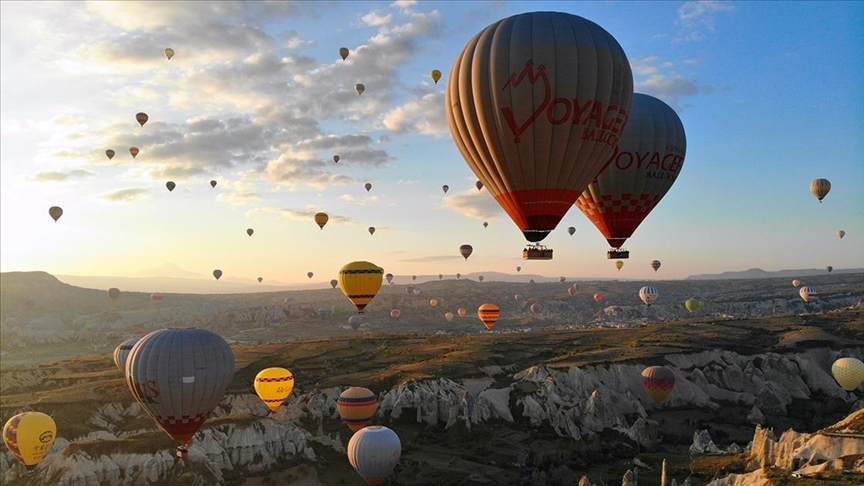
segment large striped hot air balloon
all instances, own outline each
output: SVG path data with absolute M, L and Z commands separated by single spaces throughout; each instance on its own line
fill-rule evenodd
M 3 440 L 10 452 L 24 465 L 31 470 L 40 462 L 53 446 L 57 430 L 54 420 L 48 415 L 41 412 L 30 411 L 17 414 L 9 419 L 3 427 Z
M 615 249 L 606 254 L 608 258 L 628 258 L 628 253 L 618 250 L 633 233 L 668 191 L 676 180 L 683 165 L 686 151 L 686 139 L 683 125 L 674 110 L 659 99 L 643 94 L 635 93 L 633 97 L 629 123 L 618 143 L 616 153 L 609 159 L 605 170 L 588 186 L 577 200 L 576 205 L 598 229 L 611 247 Z
M 339 286 L 342 291 L 356 307 L 359 313 L 363 313 L 365 308 L 378 292 L 382 284 L 384 272 L 382 268 L 372 263 L 364 261 L 354 261 L 343 266 L 339 273 Z
M 817 292 L 813 286 L 804 286 L 799 289 L 799 296 L 807 303 L 814 301 L 816 298 Z
M 113 355 L 113 361 L 120 371 L 125 374 L 126 368 L 126 362 L 130 352 L 133 347 L 139 340 L 136 336 L 123 342 L 115 348 Z
M 342 392 L 337 400 L 337 409 L 342 419 L 348 426 L 351 430 L 355 432 L 366 426 L 371 419 L 376 413 L 378 406 L 376 395 L 369 389 L 362 387 L 350 387 Z
M 605 30 L 593 22 L 571 14 L 555 12 L 531 12 L 512 16 L 491 24 L 469 40 L 454 61 L 448 80 L 444 107 L 452 136 L 460 152 L 481 183 L 504 209 L 529 242 L 539 243 L 555 228 L 585 188 L 597 175 L 612 154 L 627 123 L 633 92 L 633 80 L 629 61 L 617 41 Z
M 642 375 L 642 386 L 646 392 L 655 404 L 661 405 L 674 388 L 675 384 L 675 377 L 672 371 L 662 366 L 652 366 L 643 370 Z
M 831 183 L 826 179 L 820 178 L 812 181 L 809 186 L 810 192 L 819 200 L 820 204 L 824 198 L 829 192 L 831 188 Z
M 276 411 L 290 394 L 294 386 L 294 379 L 293 375 L 289 370 L 279 367 L 271 367 L 260 371 L 256 376 L 254 382 L 254 388 L 256 393 L 269 408 L 271 412 Z
M 649 307 L 658 298 L 659 294 L 656 288 L 652 286 L 642 286 L 639 291 L 639 296 L 642 301 Z
M 835 361 L 832 366 L 832 374 L 837 382 L 845 391 L 854 391 L 864 380 L 864 363 L 856 358 L 846 357 Z
M 347 451 L 349 462 L 365 481 L 367 485 L 374 486 L 382 485 L 387 478 L 393 471 L 398 462 L 401 455 L 401 442 L 397 434 L 387 427 L 379 426 L 370 426 L 364 428 L 353 435 L 349 441 Z
M 187 328 L 183 329 L 165 329 L 154 331 L 143 337 L 132 349 L 126 363 L 126 380 L 132 394 L 141 406 L 172 439 L 183 444 L 177 448 L 177 456 L 185 457 L 192 438 L 222 399 L 235 371 L 234 355 L 226 341 L 216 333 L 205 329 Z
M 484 303 L 478 307 L 478 317 L 484 324 L 487 330 L 491 330 L 500 316 L 500 309 L 496 304 L 490 303 Z

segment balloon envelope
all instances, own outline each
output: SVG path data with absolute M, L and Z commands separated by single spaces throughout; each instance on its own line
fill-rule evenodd
M 106 155 L 109 160 L 113 159 L 113 158 L 115 155 L 115 151 L 111 149 L 107 149 L 109 150 L 106 150 Z
M 329 221 L 329 217 L 326 213 L 320 212 L 319 212 L 314 215 L 314 219 L 316 223 L 319 227 L 323 230 L 324 225 Z
M 217 269 L 215 269 L 212 273 L 216 280 L 218 281 L 220 277 L 221 277 L 223 273 L 221 270 Z
M 58 206 L 53 206 L 49 208 L 49 214 L 55 222 L 56 223 L 61 216 L 62 216 L 63 212 L 62 208 Z
M 465 258 L 465 261 L 471 255 L 473 251 L 473 247 L 472 246 L 467 244 L 464 244 L 460 246 L 459 251 L 461 255 Z
M 52 448 L 57 432 L 56 424 L 50 416 L 42 412 L 28 411 L 13 416 L 5 424 L 3 428 L 3 440 L 10 452 L 22 463 L 29 468 L 37 465 Z
M 173 49 L 171 48 L 167 48 L 163 51 L 166 56 L 169 61 L 172 57 L 173 57 L 175 53 Z
M 839 230 L 837 233 L 838 237 L 841 239 L 845 236 L 846 232 L 843 230 Z
M 582 192 L 601 170 L 611 155 L 626 124 L 633 94 L 633 79 L 629 61 L 617 41 L 597 24 L 578 16 L 556 12 L 533 12 L 515 15 L 492 24 L 470 39 L 454 61 L 448 80 L 445 101 L 447 119 L 454 142 L 471 169 L 494 197 L 530 242 L 540 242 L 554 229 Z
M 658 260 L 654 260 L 650 263 L 650 267 L 655 271 L 655 274 L 660 267 L 662 263 Z
M 363 320 L 362 316 L 358 315 L 353 315 L 349 317 L 348 322 L 349 326 L 354 330 L 356 330 L 362 325 L 363 321 Z
M 263 277 L 259 277 L 258 276 L 257 280 L 260 284 L 263 280 Z
M 106 291 L 109 297 L 112 301 L 114 301 L 120 296 L 121 292 L 118 288 L 110 288 Z
M 338 284 L 338 280 L 336 279 L 331 279 L 330 283 L 332 288 L 336 288 L 336 287 Z
M 401 311 L 398 309 L 392 309 L 390 312 L 391 319 L 392 318 L 397 318 L 401 315 Z
M 370 183 L 365 183 L 364 186 L 368 193 L 371 190 L 372 186 L 372 184 Z
M 166 183 L 166 187 L 169 191 L 169 192 L 173 191 L 176 186 L 176 185 L 173 181 L 169 181 L 167 182 Z
M 142 112 L 140 112 L 136 114 L 136 121 L 142 126 L 147 122 L 149 118 L 147 114 Z
M 362 387 L 350 387 L 342 392 L 337 400 L 337 409 L 342 419 L 352 431 L 357 431 L 364 427 L 375 414 L 377 410 L 378 406 L 376 395 L 369 389 Z
M 683 125 L 674 110 L 659 99 L 643 94 L 635 93 L 629 115 L 630 119 L 606 168 L 582 193 L 575 204 L 598 229 L 611 247 L 620 248 L 669 190 L 676 180 L 683 165 L 686 151 L 686 139 Z
M 571 226 L 572 227 L 568 227 L 568 232 L 571 236 L 576 232 L 576 228 Z
M 130 147 L 129 152 L 135 159 L 140 152 L 140 150 L 136 147 Z
M 811 286 L 804 286 L 799 289 L 799 295 L 804 301 L 808 303 L 815 300 L 817 294 L 815 288 Z
M 392 282 L 394 275 L 391 273 L 387 273 L 385 277 L 388 283 Z
M 251 237 L 254 232 L 255 231 L 251 228 L 248 228 L 246 231 L 247 235 Z
M 430 75 L 433 80 L 436 84 L 441 79 L 442 75 L 441 71 L 436 69 L 431 71 Z
M 656 288 L 652 286 L 643 286 L 639 291 L 639 296 L 642 301 L 649 307 L 658 298 L 659 294 Z
M 500 316 L 500 309 L 496 304 L 490 303 L 484 303 L 478 307 L 478 316 L 488 330 L 491 330 Z
M 621 260 L 617 260 L 614 264 L 617 270 L 620 271 L 621 267 L 622 269 L 624 265 L 624 262 Z
M 216 333 L 204 329 L 188 328 L 157 330 L 141 338 L 131 351 L 126 363 L 126 381 L 133 395 L 142 407 L 173 440 L 181 441 L 185 448 L 212 411 L 222 400 L 235 372 L 234 354 L 226 341 Z
M 113 355 L 113 361 L 120 371 L 125 374 L 126 369 L 125 365 L 132 347 L 140 340 L 136 336 L 123 342 L 115 348 Z
M 156 302 L 161 302 L 163 300 L 163 296 L 161 294 L 157 293 L 152 293 L 150 296 L 151 301 Z
M 334 163 L 338 163 L 340 159 L 341 159 L 339 155 L 334 155 L 333 157 Z
M 401 455 L 401 443 L 397 434 L 387 427 L 379 426 L 370 426 L 356 432 L 349 441 L 347 451 L 349 462 L 369 486 L 383 485 L 387 477 L 391 475 L 398 462 Z
M 826 179 L 819 178 L 812 181 L 809 186 L 810 192 L 819 200 L 820 204 L 826 195 L 827 195 L 831 188 L 831 183 Z
M 429 302 L 430 306 L 435 307 L 437 306 L 439 302 L 437 299 L 433 298 L 434 299 L 430 299 Z
M 460 317 L 465 317 L 463 316 L 467 315 L 467 310 L 464 308 L 459 308 L 457 311 L 457 312 Z
M 796 279 L 795 278 L 792 282 L 792 285 L 797 288 L 800 284 L 800 280 Z
M 674 388 L 675 384 L 675 377 L 672 371 L 667 368 L 660 366 L 654 366 L 644 369 L 641 375 L 643 388 L 655 404 L 660 405 L 662 404 Z
M 290 394 L 294 386 L 294 379 L 293 375 L 289 370 L 279 367 L 271 367 L 263 370 L 258 373 L 254 380 L 254 386 L 256 393 L 272 411 L 278 409 L 284 401 Z
M 217 181 L 215 180 L 211 180 L 210 183 L 211 187 L 214 188 L 216 187 L 217 183 Z
M 829 266 L 826 267 L 827 272 L 830 273 L 833 271 L 833 267 L 829 265 Z
M 603 295 L 599 293 L 595 293 L 593 297 L 596 302 L 599 303 L 603 300 Z
M 362 84 L 359 83 L 355 85 L 355 91 L 359 94 L 357 95 L 362 95 L 362 94 L 365 90 L 365 86 Z
M 832 374 L 837 382 L 845 391 L 854 391 L 864 380 L 864 363 L 856 358 L 846 357 L 835 361 L 832 366 Z
M 375 231 L 376 231 L 375 227 L 371 227 L 371 225 L 368 229 L 368 233 L 369 231 L 370 235 L 374 235 Z
M 350 52 L 348 48 L 346 47 L 341 47 L 339 50 L 339 54 L 343 61 L 348 57 Z
M 383 269 L 372 263 L 365 261 L 354 261 L 343 266 L 339 273 L 339 284 L 342 291 L 356 307 L 359 313 L 363 313 L 365 308 L 377 294 L 382 284 Z
M 444 185 L 443 184 L 442 189 L 445 194 L 447 193 L 449 189 L 449 185 Z
M 451 322 L 454 318 L 455 317 L 453 313 L 452 312 L 448 312 L 446 313 L 445 314 L 445 319 L 449 322 Z
M 691 298 L 685 301 L 685 307 L 689 312 L 694 313 L 700 308 L 700 302 L 695 299 Z

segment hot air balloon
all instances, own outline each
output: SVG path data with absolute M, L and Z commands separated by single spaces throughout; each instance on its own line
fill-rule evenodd
M 362 94 L 365 90 L 365 86 L 362 84 L 359 83 L 355 85 L 355 91 L 359 94 L 357 95 L 362 95 Z
M 169 181 L 167 182 L 166 183 L 166 187 L 169 191 L 169 192 L 173 191 L 176 186 L 176 185 L 173 181 Z
M 488 227 L 489 223 L 488 222 L 484 222 L 483 225 L 484 228 Z
M 478 281 L 482 282 L 483 280 L 484 282 L 484 277 L 485 276 L 482 275 L 478 276 Z
M 452 312 L 449 312 L 445 313 L 445 318 L 448 322 L 452 322 L 455 316 L 454 315 Z
M 346 264 L 342 267 L 339 273 L 339 283 L 342 291 L 356 307 L 359 313 L 362 314 L 365 308 L 378 292 L 382 284 L 383 269 L 372 263 L 365 261 L 357 261 Z
M 413 285 L 408 285 L 406 288 L 406 290 L 408 294 L 412 294 L 414 289 Z
M 461 279 L 461 273 L 458 273 L 456 274 L 457 280 L 460 279 Z
M 816 179 L 811 182 L 809 187 L 810 191 L 819 201 L 821 203 L 824 197 L 827 195 L 831 188 L 831 183 L 827 179 L 823 179 L 819 178 L 821 179 Z
M 540 303 L 538 302 L 533 302 L 529 308 L 529 309 L 532 314 L 537 314 L 541 313 L 542 309 Z
M 246 231 L 247 235 L 251 237 L 254 232 L 255 231 L 251 228 L 248 228 Z
M 338 280 L 336 279 L 331 279 L 330 283 L 332 288 L 336 288 L 336 287 L 338 284 Z
M 686 138 L 683 125 L 674 110 L 659 99 L 643 94 L 635 93 L 629 115 L 629 122 L 618 143 L 616 152 L 609 160 L 606 168 L 582 193 L 576 203 L 577 207 L 592 221 L 613 249 L 606 254 L 608 258 L 628 258 L 629 254 L 620 248 L 669 190 L 677 178 L 683 165 L 686 151 Z
M 152 302 L 158 303 L 162 301 L 163 300 L 163 296 L 161 294 L 157 293 L 151 293 L 150 298 Z
M 478 191 L 483 189 L 484 184 L 479 179 L 477 182 L 476 180 L 475 187 L 476 187 Z
M 343 61 L 349 56 L 349 49 L 346 47 L 341 47 L 339 50 L 339 54 L 341 57 Z
M 340 156 L 338 155 L 334 155 L 333 157 L 334 163 L 338 163 L 340 159 Z
M 110 161 L 115 155 L 115 151 L 111 149 L 109 149 L 105 152 L 107 157 Z
M 395 276 L 391 273 L 387 273 L 385 276 L 386 279 L 388 283 L 391 283 L 394 277 Z
M 577 291 L 575 288 L 571 287 L 569 287 L 567 291 L 570 296 L 572 296 L 576 295 Z
M 439 274 L 439 280 L 443 280 L 443 274 Z
M 521 272 L 521 266 L 517 266 L 516 269 L 517 273 L 520 272 Z
M 365 183 L 365 185 L 364 186 L 368 193 L 371 190 L 372 186 L 372 184 L 370 183 Z
M 559 278 L 559 283 L 564 283 L 566 280 L 566 278 L 562 276 L 560 277 Z
M 462 256 L 467 260 L 467 258 L 471 255 L 473 251 L 473 247 L 468 244 L 464 244 L 460 246 L 459 251 Z
M 223 273 L 221 270 L 217 269 L 215 269 L 212 273 L 216 280 L 218 281 L 222 275 Z
M 306 276 L 310 279 L 314 276 L 314 273 L 310 271 L 311 272 L 307 272 Z
M 430 306 L 435 307 L 439 304 L 438 300 L 434 298 L 432 299 L 430 299 L 429 302 Z
M 436 69 L 431 71 L 430 75 L 433 80 L 436 84 L 441 79 L 442 75 L 441 71 Z
M 256 376 L 254 380 L 254 388 L 257 394 L 269 408 L 271 412 L 275 412 L 287 398 L 293 389 L 294 385 L 294 379 L 293 375 L 289 370 L 279 367 L 271 367 L 262 370 Z
M 799 294 L 802 299 L 807 303 L 808 303 L 816 299 L 817 294 L 815 288 L 811 286 L 804 286 L 799 289 Z
M 650 263 L 650 267 L 655 270 L 655 274 L 660 267 L 662 263 L 658 260 L 654 260 Z
M 829 266 L 826 267 L 827 272 L 830 273 L 833 271 L 833 267 L 829 265 Z
M 642 286 L 639 291 L 639 296 L 642 301 L 649 307 L 657 299 L 659 295 L 657 290 L 652 286 Z
M 602 302 L 603 298 L 603 295 L 599 293 L 595 293 L 593 297 L 596 302 L 598 303 Z
M 257 279 L 257 280 L 259 283 L 263 282 L 263 277 L 260 277 L 260 275 Z
M 319 212 L 314 215 L 314 219 L 319 228 L 323 230 L 324 224 L 325 226 L 329 219 L 329 217 L 326 213 L 322 212 Z
M 417 276 L 416 275 L 412 275 L 412 281 L 416 281 L 417 280 Z
M 461 317 L 463 317 L 467 315 L 467 310 L 464 308 L 459 308 L 457 311 L 458 315 Z
M 368 233 L 369 231 L 370 235 L 374 235 L 375 231 L 376 231 L 375 227 L 371 227 L 371 225 L 368 229 Z
M 55 440 L 57 430 L 55 421 L 46 413 L 30 411 L 16 414 L 6 422 L 3 428 L 3 440 L 10 452 L 31 471 L 44 457 L 51 449 Z
M 521 295 L 519 294 L 515 294 L 513 298 L 514 298 L 514 301 L 519 301 L 521 299 Z
M 642 375 L 642 386 L 654 403 L 658 406 L 662 404 L 674 388 L 675 384 L 675 377 L 672 371 L 662 366 L 652 366 L 643 370 Z
M 624 263 L 622 260 L 617 260 L 614 264 L 614 265 L 618 271 L 620 271 L 622 267 L 623 269 Z
M 62 216 L 63 212 L 62 208 L 58 206 L 53 206 L 49 208 L 49 214 L 55 222 L 56 223 L 61 216 Z
M 800 280 L 796 279 L 795 278 L 792 282 L 793 287 L 797 287 L 796 288 L 800 285 Z
M 118 288 L 110 288 L 107 290 L 107 294 L 112 301 L 116 301 L 116 299 L 120 296 L 121 292 Z
M 685 307 L 689 312 L 694 313 L 700 308 L 700 302 L 695 299 L 691 298 L 685 301 Z
M 215 188 L 217 184 L 217 181 L 215 180 L 211 180 L 210 182 L 211 188 Z
M 846 391 L 853 391 L 858 388 L 864 379 L 864 363 L 856 358 L 844 357 L 835 361 L 832 366 L 832 374 L 839 385 Z
M 113 360 L 118 369 L 125 374 L 126 368 L 126 361 L 131 350 L 139 340 L 136 336 L 123 342 L 115 348 L 113 355 Z
M 453 139 L 469 166 L 523 233 L 528 242 L 539 243 L 554 229 L 582 192 L 601 170 L 611 155 L 627 122 L 632 96 L 633 80 L 629 62 L 622 48 L 611 35 L 593 22 L 571 14 L 554 12 L 532 12 L 512 16 L 492 24 L 470 39 L 453 63 L 446 93 L 445 110 Z
M 571 226 L 572 227 L 568 227 L 568 232 L 571 236 L 576 232 L 576 228 Z
M 376 395 L 369 389 L 362 387 L 350 387 L 342 392 L 337 400 L 337 409 L 342 419 L 352 431 L 356 432 L 365 426 L 376 413 L 378 406 Z
M 168 60 L 170 61 L 172 57 L 173 57 L 175 53 L 173 49 L 171 48 L 166 48 L 164 51 L 165 54 Z
M 391 475 L 401 456 L 401 443 L 397 434 L 387 427 L 379 426 L 370 426 L 356 432 L 349 441 L 347 451 L 349 462 L 368 485 L 373 486 L 383 485 L 387 477 Z
M 157 330 L 141 338 L 131 351 L 126 363 L 126 381 L 133 395 L 142 407 L 171 438 L 182 443 L 177 449 L 177 456 L 185 457 L 192 438 L 213 410 L 222 400 L 235 371 L 234 355 L 226 341 L 216 333 L 204 329 L 189 328 Z
M 413 290 L 413 294 L 415 295 L 419 295 L 421 292 L 422 291 L 418 288 L 414 288 Z
M 449 185 L 444 185 L 443 184 L 442 189 L 445 194 L 447 193 L 449 189 Z
M 843 230 L 839 230 L 837 233 L 838 237 L 841 239 L 845 236 L 846 232 Z
M 496 304 L 488 303 L 481 304 L 478 309 L 478 316 L 488 330 L 491 330 L 500 316 L 500 309 Z
M 357 330 L 363 322 L 363 320 L 362 316 L 358 315 L 353 315 L 349 317 L 348 322 L 349 326 L 354 330 Z
M 137 147 L 130 147 L 129 151 L 130 153 L 133 157 L 133 159 L 136 158 L 140 151 Z
M 147 114 L 142 112 L 140 112 L 136 114 L 136 120 L 139 124 L 139 125 L 143 127 L 143 125 L 147 122 L 149 118 Z
M 392 309 L 390 312 L 390 317 L 395 319 L 401 316 L 401 311 L 398 309 Z

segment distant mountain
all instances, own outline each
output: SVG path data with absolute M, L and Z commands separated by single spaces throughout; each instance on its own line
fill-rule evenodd
M 161 264 L 143 269 L 137 272 L 133 272 L 130 276 L 137 277 L 162 277 L 185 278 L 204 278 L 205 275 L 195 273 L 195 272 L 188 271 L 173 263 L 167 262 L 160 263 Z
M 217 281 L 214 277 L 182 278 L 155 276 L 132 277 L 110 276 L 90 276 L 56 275 L 60 281 L 79 287 L 95 289 L 119 288 L 123 291 L 144 292 L 148 293 L 157 292 L 199 294 L 221 294 L 290 291 L 313 289 L 330 288 L 329 282 L 312 282 L 308 284 L 286 284 L 276 281 L 269 283 L 265 282 L 260 284 L 252 280 L 242 279 L 234 279 L 223 277 Z
M 743 271 L 729 271 L 718 274 L 702 274 L 689 276 L 685 280 L 711 280 L 744 279 L 785 278 L 794 278 L 806 276 L 820 276 L 829 274 L 826 269 L 802 269 L 771 271 L 767 271 L 757 268 L 753 268 Z M 864 269 L 834 269 L 832 273 L 844 274 L 864 273 Z

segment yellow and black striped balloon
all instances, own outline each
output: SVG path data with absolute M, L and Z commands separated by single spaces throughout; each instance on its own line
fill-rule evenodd
M 496 304 L 488 303 L 483 303 L 478 309 L 478 316 L 488 330 L 490 331 L 500 316 L 500 309 Z
M 384 272 L 382 268 L 372 263 L 364 261 L 354 261 L 343 266 L 339 273 L 339 286 L 342 291 L 356 307 L 359 313 L 363 313 L 365 308 L 377 294 L 382 284 Z

